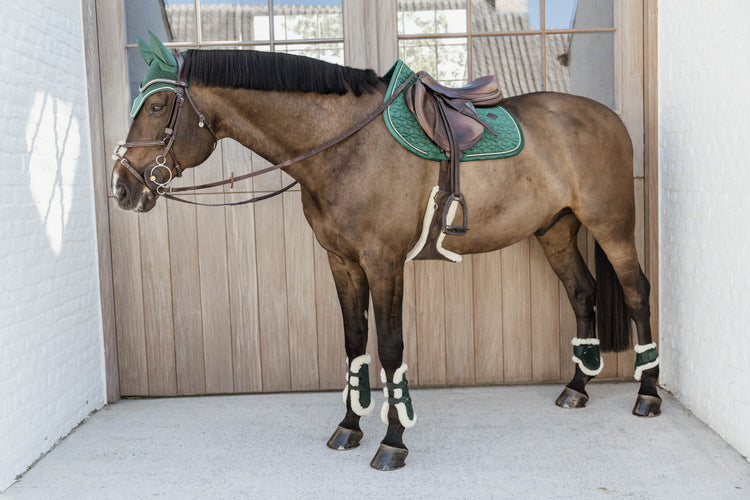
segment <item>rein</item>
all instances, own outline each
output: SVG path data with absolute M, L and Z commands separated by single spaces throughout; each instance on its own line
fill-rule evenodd
M 199 117 L 199 126 L 207 128 L 214 138 L 214 149 L 218 141 L 217 136 L 193 102 L 187 90 L 186 76 L 184 72 L 184 60 L 180 54 L 174 54 L 177 61 L 178 71 L 177 80 L 160 79 L 151 81 L 147 85 L 158 82 L 168 83 L 175 86 L 175 97 L 169 122 L 165 130 L 165 137 L 161 140 L 150 141 L 122 142 L 116 148 L 113 158 L 122 164 L 147 188 L 168 199 L 192 205 L 207 206 L 234 206 L 258 202 L 278 195 L 290 189 L 299 182 L 295 181 L 274 192 L 237 202 L 213 204 L 197 202 L 174 196 L 172 193 L 200 190 L 229 184 L 232 188 L 236 182 L 288 167 L 318 154 L 342 142 L 358 132 L 381 114 L 409 87 L 414 84 L 416 75 L 412 73 L 393 93 L 389 98 L 376 108 L 361 121 L 348 129 L 338 136 L 311 150 L 277 164 L 249 173 L 234 177 L 233 172 L 228 179 L 194 186 L 172 188 L 167 185 L 176 177 L 180 177 L 183 170 L 171 149 L 177 134 L 178 119 L 185 96 Z M 156 165 L 151 167 L 148 179 L 146 177 L 146 169 L 142 176 L 123 156 L 124 152 L 120 153 L 120 148 L 156 146 L 165 145 L 165 151 L 155 158 Z M 161 168 L 167 169 L 169 176 L 166 180 L 158 181 L 154 171 Z M 171 155 L 174 164 L 175 176 L 166 164 L 166 154 Z

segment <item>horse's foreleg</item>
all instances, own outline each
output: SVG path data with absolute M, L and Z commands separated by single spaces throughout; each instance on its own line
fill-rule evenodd
M 567 385 L 556 401 L 557 406 L 567 408 L 584 407 L 589 398 L 584 387 L 594 376 L 601 372 L 603 365 L 599 350 L 599 341 L 595 337 L 595 282 L 584 262 L 577 245 L 577 234 L 581 224 L 573 214 L 568 214 L 559 219 L 552 227 L 536 235 L 551 265 L 563 284 L 576 316 L 577 336 L 572 341 L 574 353 L 573 360 L 576 364 L 574 377 Z
M 369 304 L 369 286 L 364 272 L 357 262 L 345 260 L 329 252 L 329 262 L 335 283 L 342 311 L 345 335 L 345 348 L 347 356 L 347 384 L 343 393 L 343 398 L 346 405 L 346 415 L 332 435 L 327 444 L 332 449 L 343 450 L 358 447 L 363 435 L 359 423 L 360 417 L 370 412 L 374 406 L 370 393 L 369 376 L 369 368 L 370 356 L 365 352 L 367 341 L 367 312 Z
M 374 468 L 382 470 L 391 470 L 403 467 L 408 451 L 402 440 L 404 429 L 415 424 L 416 418 L 409 393 L 406 375 L 407 366 L 403 362 L 402 315 L 403 283 L 403 263 L 391 264 L 382 261 L 374 264 L 373 271 L 369 273 L 378 339 L 378 348 L 379 358 L 383 367 L 381 371 L 381 380 L 385 385 L 384 392 L 386 399 L 381 410 L 381 417 L 388 426 L 386 434 L 371 464 Z

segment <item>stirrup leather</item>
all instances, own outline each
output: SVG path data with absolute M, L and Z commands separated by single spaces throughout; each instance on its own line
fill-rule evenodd
M 347 384 L 343 391 L 343 400 L 346 405 L 347 399 L 351 395 L 350 405 L 355 414 L 362 416 L 369 414 L 374 409 L 374 402 L 371 397 L 368 365 L 371 361 L 371 356 L 367 353 L 356 358 L 349 363 L 347 358 L 348 369 L 346 376 Z
M 399 421 L 403 427 L 408 428 L 412 427 L 416 423 L 416 419 L 411 398 L 409 394 L 407 379 L 405 377 L 405 373 L 408 367 L 404 362 L 394 373 L 393 381 L 389 383 L 384 369 L 381 369 L 381 381 L 387 385 L 383 389 L 386 400 L 381 409 L 381 420 L 387 425 L 389 424 L 388 417 L 390 406 L 392 405 L 397 409 Z

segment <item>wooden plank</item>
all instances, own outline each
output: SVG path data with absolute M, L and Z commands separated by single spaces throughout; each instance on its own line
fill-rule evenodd
M 658 30 L 657 0 L 645 0 L 643 16 L 644 30 L 644 120 L 645 124 L 644 169 L 646 180 L 644 188 L 645 192 L 645 245 L 646 253 L 644 271 L 649 279 L 651 286 L 651 311 L 652 339 L 658 343 L 659 331 L 659 274 L 658 193 L 658 89 L 657 81 L 658 71 L 658 52 L 657 48 Z
M 224 179 L 223 163 L 222 159 L 223 155 L 223 141 L 219 141 L 216 148 L 205 162 L 192 169 L 194 177 L 193 180 L 196 185 L 208 183 Z M 201 198 L 205 195 L 224 192 L 224 186 L 217 186 L 216 187 L 201 189 L 198 193 L 197 201 L 207 202 Z M 223 203 L 223 198 L 212 198 L 216 200 L 215 203 Z
M 318 364 L 318 345 L 317 338 L 313 234 L 304 216 L 301 203 L 301 196 L 299 192 L 290 191 L 283 194 L 284 216 L 284 228 L 286 259 L 286 280 L 288 307 L 288 327 L 291 376 L 291 390 L 316 390 L 320 388 Z
M 472 256 L 473 263 L 472 268 L 474 319 L 475 365 L 476 383 L 481 384 L 498 383 L 503 382 L 503 334 L 502 267 L 500 251 Z
M 396 0 L 381 0 L 378 2 L 377 17 L 377 25 L 378 63 L 376 69 L 379 75 L 385 73 L 398 57 L 397 16 L 397 4 Z
M 415 265 L 416 277 L 416 293 L 418 348 L 418 361 L 420 368 L 418 385 L 444 385 L 446 381 L 445 306 L 443 263 L 436 261 L 417 261 Z
M 95 221 L 96 227 L 100 302 L 105 360 L 105 368 L 107 403 L 115 403 L 120 399 L 119 376 L 117 358 L 117 344 L 115 322 L 115 307 L 113 286 L 111 237 L 109 224 L 108 185 L 107 164 L 109 156 L 105 156 L 102 99 L 102 91 L 100 77 L 101 72 L 99 60 L 100 51 L 95 0 L 83 0 L 82 5 L 84 36 L 84 46 L 90 129 L 92 162 L 92 177 L 94 188 Z
M 543 250 L 535 238 L 530 240 L 530 296 L 532 352 L 533 360 L 532 365 L 532 377 L 534 381 L 549 381 L 558 380 L 560 375 L 560 313 L 559 280 L 549 264 Z
M 253 178 L 253 188 L 255 193 L 259 193 L 272 191 L 276 191 L 282 187 L 282 179 L 280 170 L 276 170 Z M 256 153 L 252 151 L 251 155 L 251 159 L 253 171 L 257 171 L 272 165 Z
M 200 277 L 200 298 L 203 335 L 206 392 L 211 394 L 216 393 L 234 393 L 234 378 L 232 366 L 232 340 L 230 318 L 225 211 L 224 207 L 198 207 L 196 212 Z M 198 197 L 201 202 L 216 204 L 225 202 L 223 194 L 209 194 Z M 206 170 L 220 170 L 214 166 L 221 161 L 209 160 Z
M 228 178 L 232 172 L 236 177 L 252 172 L 252 152 L 241 144 L 229 138 L 221 139 L 222 151 L 222 161 L 223 167 L 222 178 Z M 237 182 L 233 189 L 228 185 L 223 186 L 224 193 L 230 193 L 253 192 L 253 177 Z M 234 201 L 240 201 L 245 198 L 238 198 Z
M 644 150 L 643 146 L 644 130 L 644 90 L 643 81 L 644 75 L 643 56 L 643 0 L 630 0 L 616 3 L 616 17 L 617 21 L 616 46 L 620 48 L 616 54 L 617 82 L 618 100 L 621 117 L 629 132 L 634 145 L 634 158 L 633 171 L 635 177 L 644 177 Z
M 227 255 L 230 316 L 231 314 L 232 364 L 235 392 L 259 392 L 263 390 L 262 382 L 257 277 L 255 247 L 256 243 L 254 221 L 254 205 L 242 205 L 226 209 L 227 239 Z M 248 195 L 236 194 L 226 194 L 225 198 L 227 202 L 234 202 L 243 199 Z
M 472 282 L 473 269 L 471 256 L 465 256 L 461 263 L 444 263 L 443 271 L 445 290 L 445 315 L 446 383 L 454 385 L 466 385 L 475 383 L 474 364 L 474 330 Z
M 291 384 L 287 306 L 284 233 L 283 219 L 284 215 L 282 197 L 275 197 L 255 205 L 256 252 L 259 296 L 261 353 L 263 390 L 267 392 L 286 391 L 291 390 Z
M 529 239 L 527 239 L 501 250 L 502 272 L 503 331 L 504 377 L 505 382 L 532 380 L 532 378 L 530 298 Z
M 345 386 L 345 372 L 346 374 L 343 319 L 333 277 L 330 271 L 327 251 L 316 242 L 314 244 L 315 300 L 317 315 L 316 319 L 317 323 L 318 361 L 320 385 L 320 390 L 341 389 Z
M 344 37 L 346 41 L 344 45 L 344 56 L 346 65 L 361 68 L 372 68 L 377 65 L 378 57 L 378 31 L 372 28 L 377 21 L 378 3 L 367 0 L 342 0 L 343 13 Z
M 149 396 L 171 396 L 177 394 L 177 387 L 171 282 L 169 257 L 170 253 L 167 222 L 167 200 L 159 200 L 154 208 L 147 214 L 139 215 L 141 260 L 143 281 L 143 298 L 145 321 L 146 354 L 148 368 Z
M 175 341 L 175 348 L 178 394 L 184 395 L 206 394 L 201 296 L 197 232 L 196 208 L 192 206 L 170 201 L 167 208 L 168 216 Z M 186 199 L 195 199 L 190 194 Z M 189 172 L 186 176 L 193 176 Z
M 135 214 L 123 211 L 116 207 L 112 198 L 110 198 L 110 225 L 112 233 L 118 237 L 118 243 L 112 246 L 113 282 L 115 305 L 115 318 L 117 334 L 120 395 L 125 396 L 148 395 L 148 383 L 144 329 L 143 297 L 138 223 L 138 218 Z

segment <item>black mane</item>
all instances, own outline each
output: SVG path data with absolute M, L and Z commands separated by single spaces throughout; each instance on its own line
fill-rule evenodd
M 343 95 L 350 91 L 358 96 L 372 91 L 382 80 L 373 70 L 362 70 L 338 65 L 303 56 L 250 50 L 189 50 L 185 57 L 187 75 L 190 80 L 209 86 L 240 88 L 274 91 L 296 91 Z

